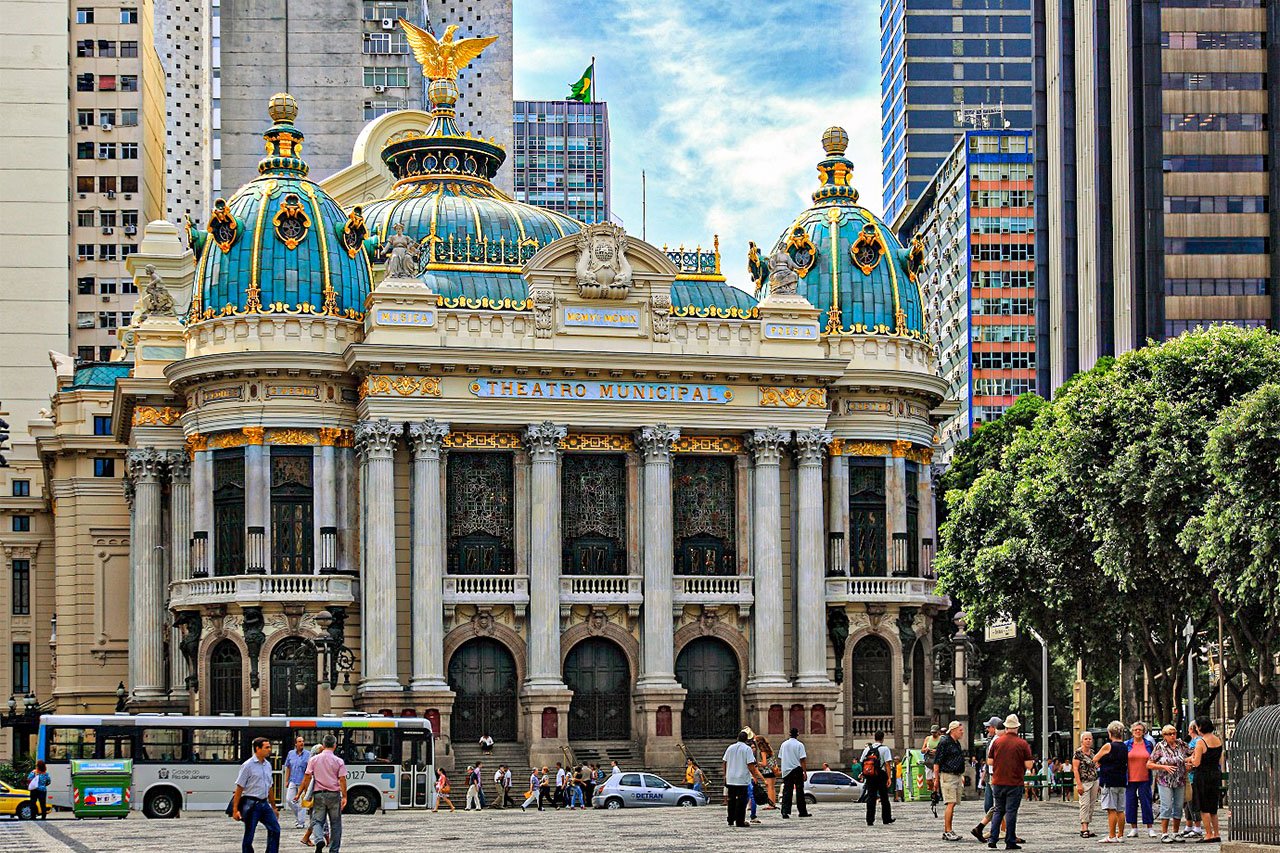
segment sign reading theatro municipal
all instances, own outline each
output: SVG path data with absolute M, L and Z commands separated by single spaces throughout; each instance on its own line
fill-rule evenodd
M 923 313 L 920 250 L 903 248 L 883 222 L 859 204 L 842 128 L 825 131 L 813 205 L 785 224 L 768 254 L 749 246 L 755 297 L 725 283 L 716 249 L 662 251 L 610 223 L 587 224 L 512 200 L 491 183 L 506 157 L 501 146 L 458 130 L 456 70 L 479 52 L 445 44 L 420 50 L 432 112 L 398 111 L 374 120 L 356 140 L 352 165 L 320 184 L 309 180 L 294 98 L 273 96 L 259 176 L 184 229 L 153 221 L 129 266 L 143 295 L 114 362 L 61 368 L 51 421 L 35 425 L 55 506 L 56 618 L 51 702 L 60 712 L 111 711 L 119 682 L 130 711 L 299 715 L 353 711 L 430 717 L 442 739 L 441 760 L 485 733 L 543 763 L 574 742 L 628 748 L 650 768 L 682 764 L 680 746 L 733 737 L 745 724 L 768 736 L 799 727 L 814 758 L 839 760 L 883 728 L 892 744 L 913 741 L 951 702 L 933 664 L 948 604 L 931 579 L 935 524 L 931 465 L 935 426 L 949 409 Z M 121 457 L 124 489 L 89 476 L 95 457 Z

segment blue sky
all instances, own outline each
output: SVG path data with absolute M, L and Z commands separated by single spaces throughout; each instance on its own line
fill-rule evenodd
M 748 239 L 767 248 L 809 202 L 818 180 L 814 166 L 822 156 L 821 131 L 831 125 L 843 125 L 852 136 L 848 155 L 855 165 L 854 184 L 871 210 L 880 209 L 878 4 L 869 0 L 769 0 L 765 2 L 713 0 L 514 0 L 516 99 L 561 99 L 595 54 L 599 98 L 608 102 L 610 115 L 613 210 L 633 235 L 641 233 L 641 170 L 648 174 L 647 236 L 650 243 L 710 247 L 713 234 L 720 234 L 723 270 L 731 283 L 748 288 L 745 260 Z

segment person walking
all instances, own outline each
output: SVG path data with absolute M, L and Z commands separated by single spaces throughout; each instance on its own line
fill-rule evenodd
M 526 812 L 529 805 L 536 803 L 540 812 L 542 810 L 540 796 L 540 774 L 536 767 L 531 770 L 531 774 L 529 778 L 529 786 L 521 807 L 522 812 Z
M 543 810 L 543 801 L 548 802 L 553 808 L 557 808 L 552 796 L 552 782 L 553 778 L 547 766 L 543 766 L 538 782 L 539 804 L 539 811 Z
M 1123 841 L 1128 760 L 1128 747 L 1124 740 L 1124 725 L 1119 721 L 1112 721 L 1107 728 L 1109 740 L 1098 751 L 1094 759 L 1098 769 L 1099 799 L 1102 808 L 1108 812 L 1108 835 L 1098 843 L 1118 843 Z
M 449 796 L 451 792 L 451 786 L 444 769 L 437 769 L 437 781 L 435 787 L 437 796 L 435 805 L 431 811 L 437 812 L 442 801 L 448 805 L 450 812 L 457 811 Z
M 692 789 L 700 793 L 705 790 L 706 780 L 705 773 L 701 767 L 695 763 L 694 766 Z
M 963 724 L 958 721 L 951 721 L 945 734 L 937 742 L 934 748 L 934 768 L 936 773 L 937 793 L 945 804 L 944 819 L 943 840 L 950 842 L 958 842 L 962 838 L 953 831 L 954 812 L 963 795 L 964 783 L 965 758 L 962 744 L 963 734 Z
M 274 800 L 272 769 L 269 759 L 271 752 L 271 743 L 266 737 L 257 737 L 252 742 L 253 755 L 241 764 L 231 802 L 231 815 L 234 820 L 243 822 L 242 853 L 254 853 L 254 839 L 259 823 L 266 829 L 268 837 L 266 848 L 267 853 L 279 853 L 280 831 Z
M 1152 751 L 1147 767 L 1152 771 L 1160 802 L 1161 842 L 1166 844 L 1181 839 L 1180 825 L 1184 803 L 1187 774 L 1187 762 L 1191 754 L 1190 748 L 1178 737 L 1176 727 L 1166 724 L 1161 730 L 1161 739 Z M 1172 821 L 1172 834 L 1169 830 Z
M 47 801 L 47 794 L 51 779 L 43 760 L 37 760 L 32 771 L 28 773 L 27 779 L 32 818 L 47 819 L 48 808 Z
M 742 731 L 735 742 L 728 747 L 723 756 L 723 772 L 727 797 L 727 825 L 742 828 L 750 826 L 746 820 L 746 811 L 748 800 L 748 786 L 752 784 L 756 768 L 755 753 L 749 744 L 746 731 Z
M 569 791 L 569 809 L 575 809 L 582 810 L 586 808 L 584 801 L 584 780 L 580 768 L 574 768 L 571 778 L 568 779 Z
M 1081 838 L 1097 837 L 1089 828 L 1097 805 L 1099 794 L 1098 770 L 1094 757 L 1094 736 L 1087 730 L 1081 734 L 1080 746 L 1073 755 L 1072 766 L 1076 794 L 1078 799 Z
M 1025 775 L 1034 765 L 1034 759 L 1028 744 L 1018 733 L 1021 720 L 1014 714 L 1009 714 L 1004 721 L 1005 733 L 993 743 L 988 761 L 991 767 L 994 810 L 988 847 L 994 850 L 998 845 L 1003 820 L 1005 827 L 1005 850 L 1021 850 L 1016 831 L 1017 815 L 1023 796 Z
M 1188 779 L 1187 792 L 1185 796 L 1185 828 L 1182 835 L 1185 839 L 1200 838 L 1204 837 L 1204 832 L 1201 826 L 1201 813 L 1196 792 L 1195 779 L 1195 771 L 1190 765 L 1190 760 L 1188 760 Z M 1201 739 L 1198 729 L 1194 721 L 1188 725 L 1188 747 L 1193 755 Z
M 891 775 L 893 771 L 893 756 L 891 750 L 883 744 L 884 731 L 876 731 L 872 742 L 863 751 L 859 760 L 862 766 L 864 789 L 863 797 L 867 806 L 866 818 L 868 827 L 874 825 L 876 799 L 881 802 L 881 820 L 884 825 L 893 823 L 891 803 L 891 787 L 895 783 Z
M 513 782 L 512 772 L 510 767 L 506 765 L 502 765 L 503 776 L 501 784 L 502 802 L 502 808 L 514 807 L 514 803 L 510 794 Z
M 923 762 L 925 769 L 926 786 L 931 791 L 931 802 L 934 806 L 941 800 L 936 769 L 936 751 L 943 734 L 938 724 L 932 724 L 929 735 L 923 741 L 921 749 Z
M 619 776 L 623 773 L 618 765 L 616 760 L 611 760 L 610 778 Z
M 789 731 L 790 737 L 779 746 L 778 755 L 783 782 L 783 790 L 781 804 L 781 817 L 789 820 L 793 801 L 795 802 L 800 817 L 809 817 L 805 796 L 805 782 L 807 770 L 807 754 L 804 744 L 798 739 L 799 729 L 794 727 Z
M 499 765 L 495 771 L 493 777 L 493 781 L 495 785 L 495 808 L 501 809 L 504 808 L 503 783 L 504 765 Z
M 330 841 L 330 853 L 339 853 L 342 839 L 342 811 L 347 805 L 347 770 L 345 761 L 334 752 L 337 742 L 336 736 L 329 734 L 322 738 L 323 751 L 312 757 L 299 790 L 306 790 L 308 784 L 312 784 L 311 833 L 313 841 L 318 830 L 322 840 L 316 842 L 315 853 L 324 853 L 324 826 L 327 822 Z
M 468 765 L 464 779 L 467 786 L 464 802 L 464 811 L 475 809 L 479 810 L 479 802 L 475 779 L 475 769 L 473 765 Z
M 299 787 L 306 773 L 306 769 L 312 755 L 306 748 L 304 737 L 298 736 L 295 740 L 294 749 L 287 753 L 284 760 L 284 768 L 287 785 L 285 795 L 285 801 L 295 815 L 295 829 L 306 829 L 306 809 L 302 807 L 299 796 Z
M 566 774 L 562 762 L 557 762 L 554 780 L 553 804 L 555 809 L 559 809 L 568 804 L 568 798 L 566 788 Z
M 1221 796 L 1222 771 L 1221 766 L 1223 742 L 1215 733 L 1215 726 L 1207 716 L 1196 718 L 1196 725 L 1200 735 L 1200 740 L 1189 760 L 1189 766 L 1194 768 L 1196 794 L 1201 812 L 1204 842 L 1221 842 L 1220 829 L 1217 815 Z
M 1125 742 L 1128 749 L 1128 774 L 1126 788 L 1126 819 L 1130 827 L 1126 837 L 1138 837 L 1137 823 L 1140 805 L 1142 821 L 1150 838 L 1159 837 L 1154 830 L 1154 823 L 1151 793 L 1151 775 L 1148 765 L 1155 743 L 1148 733 L 1147 725 L 1143 722 L 1139 721 L 1131 724 L 1131 737 Z
M 477 761 L 475 768 L 475 772 L 479 809 L 483 810 L 487 804 L 485 791 L 483 785 L 484 778 L 483 771 L 482 762 Z

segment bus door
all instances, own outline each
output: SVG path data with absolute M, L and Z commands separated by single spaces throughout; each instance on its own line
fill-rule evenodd
M 401 740 L 400 764 L 401 768 L 401 807 L 412 808 L 430 808 L 434 801 L 433 743 L 431 733 L 424 730 L 401 729 L 399 733 Z

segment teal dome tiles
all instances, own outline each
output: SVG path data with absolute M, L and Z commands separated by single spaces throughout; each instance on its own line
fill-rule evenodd
M 722 282 L 677 279 L 671 286 L 672 311 L 676 316 L 699 317 L 717 317 L 751 319 L 757 316 L 755 299 L 744 291 Z

